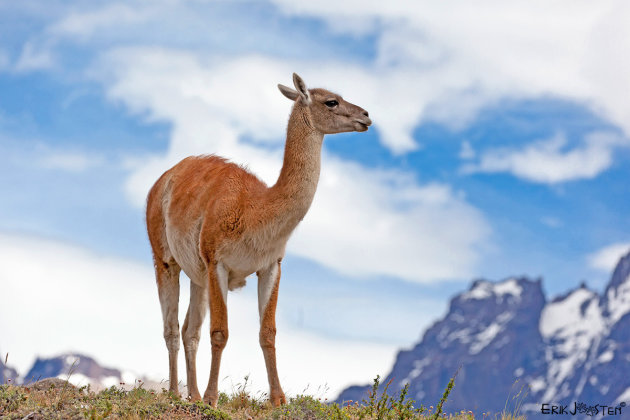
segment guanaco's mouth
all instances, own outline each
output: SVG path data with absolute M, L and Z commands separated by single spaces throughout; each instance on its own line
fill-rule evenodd
M 369 118 L 364 118 L 366 119 L 358 120 L 360 119 L 355 119 L 355 123 L 356 131 L 362 132 L 368 130 L 368 126 L 370 126 L 372 122 Z
M 357 126 L 356 131 L 363 132 L 368 130 L 368 125 L 366 124 L 357 122 L 356 125 Z

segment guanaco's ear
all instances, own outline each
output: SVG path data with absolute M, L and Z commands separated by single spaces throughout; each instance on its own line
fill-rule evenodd
M 295 73 L 293 73 L 293 79 L 294 85 L 297 91 L 302 98 L 305 104 L 310 104 L 311 100 L 308 90 L 305 83 L 300 76 Z
M 297 100 L 298 96 L 299 98 L 299 93 L 295 90 L 281 84 L 277 85 L 280 91 L 284 96 L 293 101 Z

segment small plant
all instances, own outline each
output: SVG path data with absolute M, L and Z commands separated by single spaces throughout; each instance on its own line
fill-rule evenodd
M 419 408 L 414 408 L 415 402 L 416 401 L 406 398 L 409 390 L 409 383 L 407 383 L 400 392 L 398 398 L 392 401 L 392 408 L 395 412 L 397 414 L 397 418 L 400 420 L 413 418 L 414 415 L 418 414 L 422 414 L 425 410 L 424 406 L 421 404 Z
M 417 409 L 415 406 L 416 402 L 412 399 L 408 399 L 409 386 L 408 382 L 397 395 L 390 396 L 388 391 L 392 382 L 391 378 L 383 388 L 382 393 L 379 398 L 378 393 L 380 382 L 380 377 L 378 374 L 373 382 L 372 387 L 368 394 L 368 400 L 363 400 L 364 408 L 364 412 L 360 413 L 360 418 L 373 418 L 378 420 L 385 419 L 408 419 L 417 418 L 427 410 L 422 404 Z
M 520 386 L 519 390 L 515 395 L 510 398 L 512 392 L 517 385 L 519 381 L 518 378 L 512 386 L 501 415 L 502 420 L 506 420 L 519 419 L 523 417 L 519 414 L 526 396 L 528 395 L 529 391 L 529 387 L 524 384 Z M 512 414 L 508 410 L 508 406 L 510 402 L 514 402 L 514 411 Z
M 69 386 L 71 386 L 69 381 L 77 366 L 79 359 L 78 357 L 75 357 L 72 364 L 68 370 L 66 380 L 63 387 L 62 391 L 56 403 L 58 409 L 61 409 L 64 402 L 64 397 Z
M 18 409 L 28 398 L 27 394 L 22 388 L 9 385 L 0 385 L 0 416 L 5 412 L 10 412 Z
M 438 404 L 434 415 L 434 420 L 437 420 L 442 412 L 443 405 L 446 401 L 448 397 L 454 386 L 455 379 L 458 374 L 460 369 L 461 369 L 461 365 L 455 373 L 448 383 L 446 388 L 444 391 L 443 395 Z

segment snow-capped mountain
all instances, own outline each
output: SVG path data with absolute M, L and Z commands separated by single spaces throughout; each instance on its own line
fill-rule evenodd
M 46 378 L 54 377 L 66 380 L 77 386 L 84 386 L 89 385 L 94 389 L 100 389 L 123 384 L 133 385 L 137 379 L 135 375 L 112 368 L 103 367 L 92 358 L 84 355 L 69 353 L 50 358 L 38 358 L 29 371 L 24 377 L 20 378 L 20 382 L 27 384 Z
M 391 372 L 382 383 L 392 380 L 389 391 L 397 391 L 408 383 L 410 397 L 427 405 L 436 404 L 451 376 L 459 369 L 455 385 L 445 406 L 446 411 L 472 410 L 479 414 L 507 410 L 513 412 L 519 403 L 529 418 L 548 417 L 541 412 L 544 403 L 551 405 L 566 405 L 569 411 L 575 411 L 576 404 L 584 403 L 576 418 L 590 407 L 609 406 L 623 411 L 630 401 L 630 253 L 618 264 L 603 296 L 583 286 L 547 303 L 541 287 L 541 281 L 524 278 L 512 278 L 496 283 L 480 280 L 474 282 L 469 290 L 453 298 L 446 316 L 428 329 L 413 349 L 400 351 Z M 352 386 L 342 392 L 337 401 L 364 399 L 370 386 Z M 516 398 L 512 397 L 522 389 L 522 393 Z M 630 417 L 630 405 L 626 414 Z

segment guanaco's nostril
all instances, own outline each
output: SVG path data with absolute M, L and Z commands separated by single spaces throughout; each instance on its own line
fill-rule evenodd
M 367 117 L 369 117 L 369 115 L 368 111 L 365 111 L 364 109 L 363 114 L 364 115 Z

